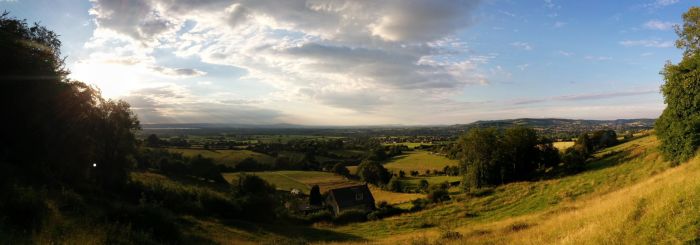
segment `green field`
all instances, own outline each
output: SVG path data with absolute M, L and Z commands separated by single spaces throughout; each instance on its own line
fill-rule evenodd
M 330 189 L 352 185 L 358 185 L 363 183 L 347 179 L 344 177 L 327 172 L 313 171 L 269 171 L 263 172 L 246 173 L 256 175 L 275 185 L 277 189 L 284 190 L 298 189 L 305 193 L 309 193 L 311 186 L 315 185 L 319 185 L 322 193 Z M 389 192 L 373 186 L 369 186 L 376 202 L 385 201 L 389 203 L 403 203 L 426 196 L 422 194 L 402 193 Z M 224 178 L 231 183 L 235 183 L 240 173 L 223 173 Z
M 388 162 L 384 166 L 391 171 L 398 172 L 402 170 L 408 174 L 409 171 L 419 171 L 422 175 L 427 170 L 442 170 L 446 166 L 454 166 L 458 165 L 458 161 L 449 159 L 443 156 L 437 155 L 427 151 L 412 151 L 405 154 L 393 158 Z
M 172 152 L 181 153 L 185 156 L 190 157 L 198 155 L 202 155 L 203 157 L 212 158 L 217 164 L 221 164 L 233 167 L 243 160 L 247 158 L 252 158 L 259 162 L 259 163 L 271 165 L 275 163 L 275 158 L 271 156 L 264 154 L 255 152 L 248 150 L 217 150 L 195 149 L 190 149 L 168 148 L 168 151 Z

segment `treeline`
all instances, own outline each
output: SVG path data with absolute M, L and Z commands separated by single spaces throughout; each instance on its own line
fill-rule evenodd
M 466 189 L 472 189 L 534 179 L 549 173 L 557 173 L 577 171 L 581 170 L 585 162 L 591 155 L 596 150 L 618 144 L 616 132 L 609 130 L 601 130 L 579 136 L 574 146 L 568 149 L 562 154 L 553 146 L 553 142 L 548 138 L 539 136 L 535 130 L 523 127 L 514 127 L 501 130 L 494 128 L 473 128 L 460 138 L 454 147 L 455 154 L 460 160 L 460 169 L 464 178 L 462 183 Z

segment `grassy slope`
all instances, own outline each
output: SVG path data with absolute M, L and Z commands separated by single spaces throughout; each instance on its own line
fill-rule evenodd
M 458 164 L 458 161 L 449 159 L 443 156 L 436 155 L 426 151 L 413 151 L 406 154 L 395 157 L 388 162 L 384 166 L 391 171 L 399 172 L 397 171 L 402 170 L 408 173 L 409 171 L 416 170 L 420 172 L 421 174 L 425 172 L 425 170 L 442 170 L 446 166 L 453 166 Z
M 623 242 L 626 237 L 650 241 L 669 238 L 679 235 L 685 241 L 697 233 L 696 224 L 689 222 L 698 218 L 695 203 L 700 204 L 697 193 L 700 189 L 700 180 L 694 180 L 693 175 L 700 174 L 700 163 L 693 162 L 667 171 L 669 165 L 661 159 L 656 148 L 658 141 L 652 136 L 635 140 L 603 151 L 597 154 L 598 159 L 588 164 L 587 171 L 575 175 L 549 180 L 515 183 L 496 188 L 480 197 L 456 197 L 462 201 L 454 202 L 421 212 L 379 221 L 354 224 L 332 229 L 337 232 L 355 235 L 366 239 L 389 243 L 399 242 L 424 237 L 430 240 L 437 236 L 438 225 L 456 227 L 465 237 L 462 242 L 491 243 L 522 243 L 528 241 L 539 244 L 556 242 L 583 243 L 587 242 L 598 243 L 612 239 Z M 643 234 L 634 237 L 635 232 Z
M 670 168 L 661 158 L 656 148 L 658 141 L 651 135 L 603 151 L 597 154 L 598 159 L 588 164 L 585 172 L 556 179 L 508 184 L 491 190 L 478 197 L 457 196 L 455 201 L 420 212 L 376 221 L 334 227 L 321 225 L 308 228 L 299 228 L 299 232 L 276 232 L 275 228 L 265 227 L 253 229 L 234 228 L 211 221 L 197 221 L 196 230 L 223 243 L 251 241 L 255 242 L 300 238 L 304 241 L 327 243 L 332 240 L 341 243 L 374 243 L 397 244 L 426 241 L 437 244 L 453 243 L 460 244 L 542 244 L 561 243 L 568 244 L 633 243 L 637 244 L 678 243 L 694 240 L 700 229 L 700 187 L 700 157 L 675 168 Z M 446 227 L 459 231 L 465 237 L 455 241 L 438 240 L 439 230 Z M 297 229 L 285 226 L 284 230 Z
M 240 162 L 249 157 L 255 159 L 260 163 L 272 165 L 275 161 L 274 157 L 268 155 L 247 150 L 216 150 L 194 149 L 182 149 L 170 148 L 169 151 L 182 153 L 185 156 L 192 157 L 200 154 L 204 157 L 211 158 L 215 160 L 218 164 L 222 164 L 233 167 Z

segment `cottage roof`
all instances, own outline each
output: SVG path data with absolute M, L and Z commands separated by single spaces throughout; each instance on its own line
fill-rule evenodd
M 367 185 L 358 185 L 356 186 L 351 186 L 329 190 L 329 195 L 332 195 L 334 197 L 335 201 L 340 209 L 350 207 L 361 205 L 374 205 L 374 199 Z

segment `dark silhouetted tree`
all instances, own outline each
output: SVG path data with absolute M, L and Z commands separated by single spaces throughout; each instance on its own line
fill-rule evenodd
M 310 205 L 314 205 L 318 206 L 322 205 L 323 201 L 323 198 L 320 192 L 320 187 L 317 185 L 313 185 L 310 191 L 309 202 Z

